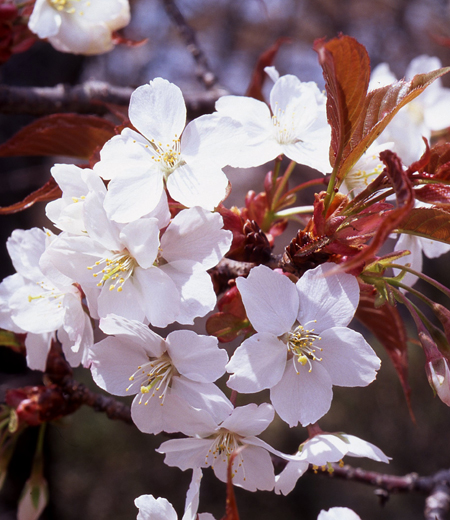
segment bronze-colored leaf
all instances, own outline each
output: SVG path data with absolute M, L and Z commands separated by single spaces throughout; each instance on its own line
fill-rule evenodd
M 0 207 L 0 215 L 17 213 L 30 207 L 37 202 L 48 202 L 61 197 L 61 190 L 54 179 L 50 178 L 42 187 L 28 195 L 20 202 L 4 207 Z
M 450 213 L 441 209 L 433 208 L 414 208 L 398 226 L 396 231 L 415 235 L 439 241 L 450 244 Z

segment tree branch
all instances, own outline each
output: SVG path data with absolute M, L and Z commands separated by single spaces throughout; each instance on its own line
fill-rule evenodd
M 179 32 L 185 43 L 188 50 L 194 58 L 196 65 L 196 75 L 198 79 L 207 89 L 211 89 L 217 82 L 217 78 L 213 71 L 210 68 L 205 55 L 199 46 L 198 43 L 195 31 L 191 28 L 176 4 L 173 0 L 163 0 L 164 7 L 168 15 L 177 27 Z
M 73 112 L 83 114 L 89 114 L 104 115 L 110 112 L 108 105 L 128 106 L 133 89 L 128 87 L 121 87 L 113 86 L 103 82 L 91 81 L 80 85 L 72 86 L 60 84 L 53 87 L 19 87 L 0 85 L 0 113 L 7 114 L 25 114 L 40 116 L 64 112 Z M 187 94 L 185 98 L 189 120 L 200 115 L 213 112 L 215 103 L 218 98 L 229 93 L 223 89 L 216 88 L 207 92 Z

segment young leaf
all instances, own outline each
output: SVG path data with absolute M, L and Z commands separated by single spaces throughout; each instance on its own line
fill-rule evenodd
M 446 211 L 436 208 L 414 208 L 398 226 L 396 231 L 398 232 L 411 234 L 439 241 L 450 244 L 450 213 Z
M 319 54 L 319 62 L 322 66 L 328 95 L 327 104 L 328 120 L 332 128 L 332 137 L 330 153 L 330 161 L 334 168 L 338 187 L 348 172 L 401 108 L 420 94 L 435 80 L 450 71 L 450 68 L 444 68 L 425 74 L 418 74 L 410 81 L 399 80 L 395 83 L 367 93 L 370 74 L 369 58 L 364 47 L 353 38 L 346 36 L 340 36 L 327 42 L 323 39 L 315 41 L 314 48 Z
M 38 156 L 61 155 L 89 159 L 97 148 L 104 145 L 116 133 L 114 124 L 102 118 L 90 115 L 68 114 L 53 114 L 39 119 L 22 129 L 6 142 L 0 145 L 0 157 L 23 156 Z
M 16 213 L 30 207 L 37 202 L 48 202 L 61 197 L 61 190 L 54 179 L 50 178 L 42 187 L 25 197 L 22 201 L 6 207 L 0 207 L 0 215 Z

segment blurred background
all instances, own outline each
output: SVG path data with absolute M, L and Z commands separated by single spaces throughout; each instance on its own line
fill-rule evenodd
M 316 38 L 337 36 L 341 32 L 356 38 L 367 48 L 373 66 L 386 61 L 398 78 L 402 77 L 411 59 L 421 54 L 439 57 L 444 65 L 450 65 L 450 51 L 439 38 L 450 38 L 450 5 L 444 0 L 232 0 L 179 0 L 177 4 L 197 34 L 198 40 L 222 86 L 231 93 L 244 94 L 258 57 L 280 37 L 290 37 L 292 42 L 281 47 L 275 63 L 281 74 L 291 73 L 306 81 L 315 81 L 323 88 L 323 79 L 312 44 Z M 50 487 L 50 503 L 42 518 L 49 520 L 122 520 L 135 518 L 137 513 L 133 501 L 139 495 L 149 493 L 167 498 L 175 506 L 181 518 L 191 473 L 164 466 L 163 457 L 154 451 L 167 437 L 144 435 L 132 426 L 113 421 L 87 407 L 48 428 L 46 472 Z M 377 381 L 365 389 L 336 389 L 331 411 L 319 422 L 324 430 L 349 432 L 375 444 L 394 459 L 389 466 L 358 459 L 346 459 L 347 463 L 399 476 L 411 472 L 427 475 L 450 466 L 450 410 L 432 394 L 423 369 L 425 359 L 419 347 L 412 345 L 410 351 L 410 379 L 416 424 L 411 421 L 401 388 L 389 359 L 365 331 L 383 361 Z M 124 35 L 134 40 L 149 38 L 146 44 L 137 48 L 118 47 L 108 55 L 88 58 L 57 53 L 48 43 L 39 42 L 26 52 L 12 57 L 0 70 L 0 83 L 19 86 L 51 86 L 61 83 L 75 84 L 94 78 L 116 85 L 136 87 L 159 75 L 179 85 L 185 93 L 202 91 L 203 87 L 196 80 L 193 61 L 160 2 L 156 0 L 131 0 L 132 20 Z M 326 476 L 307 474 L 287 498 L 264 492 L 251 493 L 237 489 L 237 500 L 242 520 L 294 519 L 315 520 L 320 510 L 335 506 L 351 507 L 365 520 L 418 520 L 423 518 L 424 497 L 412 494 L 393 495 L 382 508 L 372 487 L 340 481 Z M 74 162 L 69 158 L 58 157 L 49 159 L 27 157 L 0 160 L 0 207 L 19 201 L 49 178 L 50 167 L 56 162 Z M 0 520 L 15 519 L 15 508 L 21 488 L 29 473 L 36 433 L 31 428 L 22 438 L 10 468 L 10 474 L 0 495 Z M 4 245 L 13 229 L 50 225 L 44 215 L 44 204 L 16 215 L 0 217 L 1 278 L 14 272 Z M 217 481 L 209 469 L 204 472 L 199 512 L 210 512 L 218 519 L 224 515 L 226 485 Z M 30 384 L 31 378 L 20 357 L 0 346 L 0 392 L 7 386 Z M 229 169 L 228 173 L 233 186 L 232 194 L 226 205 L 243 205 L 246 190 L 260 191 L 266 170 L 242 171 Z M 307 437 L 306 428 L 289 429 L 278 419 L 263 437 L 278 449 L 293 453 Z M 33 119 L 28 115 L 0 115 L 0 143 L 5 141 Z M 449 282 L 448 255 L 426 264 L 424 270 L 444 283 Z M 97 391 L 88 371 L 79 369 L 74 376 Z M 318 175 L 306 168 L 298 168 L 291 182 Z M 297 230 L 293 225 L 277 244 L 278 251 L 291 240 Z M 196 330 L 204 333 L 204 320 L 198 320 Z M 240 396 L 239 406 L 250 401 Z M 313 191 L 304 202 L 310 204 Z M 269 396 L 260 394 L 261 403 Z

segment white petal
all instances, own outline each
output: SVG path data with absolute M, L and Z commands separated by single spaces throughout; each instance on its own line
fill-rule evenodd
M 185 439 L 175 439 L 164 442 L 156 451 L 159 453 L 163 453 L 166 455 L 164 462 L 168 465 L 178 467 L 183 471 L 189 468 L 207 467 L 206 457 L 212 444 L 211 439 L 199 439 L 187 438 Z
M 186 117 L 186 110 L 184 100 L 181 91 L 177 86 L 162 78 L 156 78 L 148 85 L 144 85 L 136 89 L 131 96 L 129 112 L 130 120 L 136 129 L 137 129 L 149 140 L 153 139 L 157 143 L 161 142 L 164 146 L 167 144 L 172 144 L 173 140 L 180 137 L 185 125 Z
M 177 515 L 172 505 L 164 498 L 160 497 L 156 499 L 151 495 L 142 495 L 134 500 L 135 506 L 139 508 L 139 512 L 137 516 L 137 520 L 177 520 Z
M 36 334 L 28 333 L 25 339 L 27 365 L 32 370 L 39 370 L 44 372 L 46 367 L 48 353 L 51 346 L 51 342 L 54 337 L 54 333 Z
M 289 462 L 280 474 L 275 477 L 275 486 L 274 490 L 276 494 L 280 494 L 286 495 L 291 492 L 294 488 L 298 480 L 306 471 L 308 469 L 309 463 L 305 461 L 300 461 L 296 462 Z
M 301 373 L 297 374 L 292 364 L 288 361 L 285 372 L 280 382 L 272 388 L 270 394 L 272 403 L 276 411 L 283 421 L 288 423 L 290 427 L 296 426 L 299 422 L 304 426 L 315 422 L 323 416 L 330 408 L 332 397 L 332 384 L 329 376 L 326 370 L 321 367 L 319 363 L 315 363 L 311 372 L 308 371 L 307 365 L 299 368 Z
M 179 330 L 169 334 L 167 338 L 167 350 L 176 369 L 184 376 L 189 379 L 202 383 L 211 383 L 215 381 L 225 373 L 225 366 L 228 360 L 228 356 L 226 350 L 218 348 L 218 341 L 215 337 L 207 336 L 201 336 L 192 331 L 186 330 Z
M 300 307 L 297 320 L 304 326 L 316 320 L 313 327 L 319 334 L 326 329 L 336 326 L 347 326 L 353 317 L 359 302 L 359 286 L 355 277 L 346 273 L 326 274 L 337 267 L 335 263 L 327 263 L 305 273 L 296 284 L 299 293 Z
M 259 332 L 268 332 L 279 336 L 289 331 L 297 318 L 299 298 L 295 285 L 285 276 L 275 272 L 265 266 L 261 265 L 251 269 L 250 274 L 247 278 L 240 277 L 235 280 L 241 296 L 249 319 L 254 328 Z
M 286 345 L 273 335 L 268 333 L 258 333 L 243 342 L 241 346 L 237 348 L 226 368 L 228 372 L 232 374 L 227 382 L 227 386 L 242 393 L 252 393 L 257 392 L 265 388 L 271 388 L 279 382 L 285 370 L 287 350 Z
M 167 183 L 167 188 L 169 193 L 173 199 L 188 207 L 199 206 L 211 211 L 226 197 L 229 180 L 220 168 L 206 161 L 202 162 L 196 162 L 179 166 L 174 172 L 170 174 Z
M 360 457 L 366 457 L 378 461 L 388 463 L 392 459 L 386 456 L 379 448 L 372 444 L 352 435 L 347 434 L 343 434 L 343 437 L 349 441 L 349 446 L 348 450 L 347 455 L 351 456 Z
M 188 490 L 186 495 L 185 510 L 182 520 L 196 520 L 199 503 L 199 498 L 200 484 L 202 477 L 202 470 L 199 468 L 194 468 L 191 483 Z
M 266 403 L 259 405 L 259 406 L 253 403 L 251 404 L 235 408 L 230 416 L 224 420 L 221 426 L 222 428 L 227 429 L 242 436 L 253 436 L 258 435 L 268 427 L 274 418 L 274 411 L 272 406 Z
M 13 264 L 17 272 L 29 280 L 38 282 L 42 280 L 42 273 L 39 267 L 39 260 L 45 249 L 46 234 L 43 230 L 37 228 L 33 228 L 29 230 L 25 230 L 15 229 L 8 239 L 6 245 Z
M 322 510 L 319 514 L 317 520 L 361 520 L 359 516 L 350 509 L 342 507 L 335 507 L 326 511 Z
M 343 386 L 366 386 L 372 382 L 376 377 L 376 373 L 380 366 L 381 362 L 373 350 L 360 333 L 344 327 L 336 327 L 327 330 L 321 333 L 321 341 L 317 341 L 317 346 L 324 349 L 320 354 L 322 361 L 313 363 L 315 368 L 318 362 L 327 370 L 334 385 Z
M 156 259 L 159 245 L 159 235 L 158 220 L 155 218 L 142 218 L 142 219 L 132 222 L 124 226 L 121 231 L 119 237 L 121 242 L 127 249 L 133 258 L 137 261 L 139 265 L 145 269 L 152 267 Z

